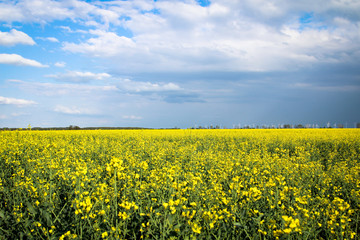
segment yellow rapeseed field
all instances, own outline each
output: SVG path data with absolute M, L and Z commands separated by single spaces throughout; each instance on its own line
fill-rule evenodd
M 1 131 L 0 136 L 0 239 L 359 239 L 360 230 L 360 129 L 292 129 L 288 130 L 111 130 L 47 131 Z

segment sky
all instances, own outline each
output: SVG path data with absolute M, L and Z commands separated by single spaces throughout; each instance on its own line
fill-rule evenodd
M 301 0 L 297 1 L 273 0 L 112 0 L 105 1 L 53 0 L 0 0 L 0 127 L 24 128 L 30 125 L 34 127 L 65 127 L 71 125 L 83 127 L 141 127 L 158 128 L 212 126 L 230 127 L 252 125 L 267 126 L 283 124 L 316 124 L 323 126 L 341 123 L 352 128 L 360 119 L 360 0 Z

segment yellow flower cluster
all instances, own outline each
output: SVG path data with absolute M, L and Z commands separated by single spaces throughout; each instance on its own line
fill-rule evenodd
M 7 131 L 0 131 L 0 235 L 5 239 L 29 238 L 33 239 L 230 239 L 356 239 L 360 230 L 360 129 L 294 129 L 290 130 L 147 130 Z

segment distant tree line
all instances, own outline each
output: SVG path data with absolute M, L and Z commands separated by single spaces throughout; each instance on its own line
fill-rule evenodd
M 136 127 L 84 127 L 82 128 L 78 126 L 74 125 L 71 125 L 67 127 L 40 127 L 22 128 L 10 128 L 6 127 L 0 128 L 0 130 L 6 131 L 23 130 L 101 130 L 99 129 L 106 130 L 114 130 L 119 129 L 117 130 L 136 129 L 148 129 L 150 128 Z
M 203 126 L 191 127 L 191 129 L 220 129 L 222 128 L 218 125 L 215 126 L 211 125 L 209 126 Z M 223 129 L 226 129 L 226 127 L 223 127 Z
M 120 130 L 143 129 L 153 129 L 155 128 L 133 127 L 84 127 L 82 128 L 76 125 L 70 125 L 67 127 L 30 127 L 30 124 L 28 128 L 10 128 L 6 127 L 0 128 L 0 131 L 28 130 Z M 261 126 L 253 124 L 240 126 L 241 125 L 234 125 L 232 129 L 290 129 L 297 128 L 295 129 L 308 128 L 344 128 L 344 124 L 337 124 L 331 125 L 328 123 L 325 127 L 321 127 L 316 124 L 308 124 L 304 125 L 300 124 L 290 124 L 268 125 L 261 125 Z M 216 126 L 211 125 L 207 126 L 207 125 L 203 126 L 199 125 L 199 126 L 192 127 L 189 129 L 227 129 L 226 125 L 222 127 L 219 125 L 214 125 Z M 177 127 L 171 128 L 156 128 L 159 129 L 181 129 Z M 360 128 L 360 123 L 356 123 L 353 127 Z M 347 128 L 347 124 L 345 127 Z
M 347 124 L 345 127 L 342 123 L 331 125 L 329 123 L 325 126 L 321 127 L 317 124 L 305 124 L 307 125 L 300 124 L 288 124 L 268 125 L 257 125 L 253 124 L 247 125 L 246 124 L 241 126 L 240 124 L 236 125 L 233 125 L 233 129 L 292 129 L 313 128 L 347 128 Z M 208 125 L 203 126 L 199 125 L 199 126 L 192 127 L 189 129 L 226 129 L 226 126 L 222 127 L 218 125 L 214 127 L 213 125 L 207 126 Z M 360 123 L 357 123 L 353 125 L 356 128 L 360 128 Z

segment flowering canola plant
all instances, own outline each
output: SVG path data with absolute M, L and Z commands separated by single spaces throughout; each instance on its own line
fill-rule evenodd
M 274 130 L 90 130 L 68 131 L 0 131 L 0 239 L 220 239 L 358 239 L 360 231 L 360 129 L 306 129 Z

